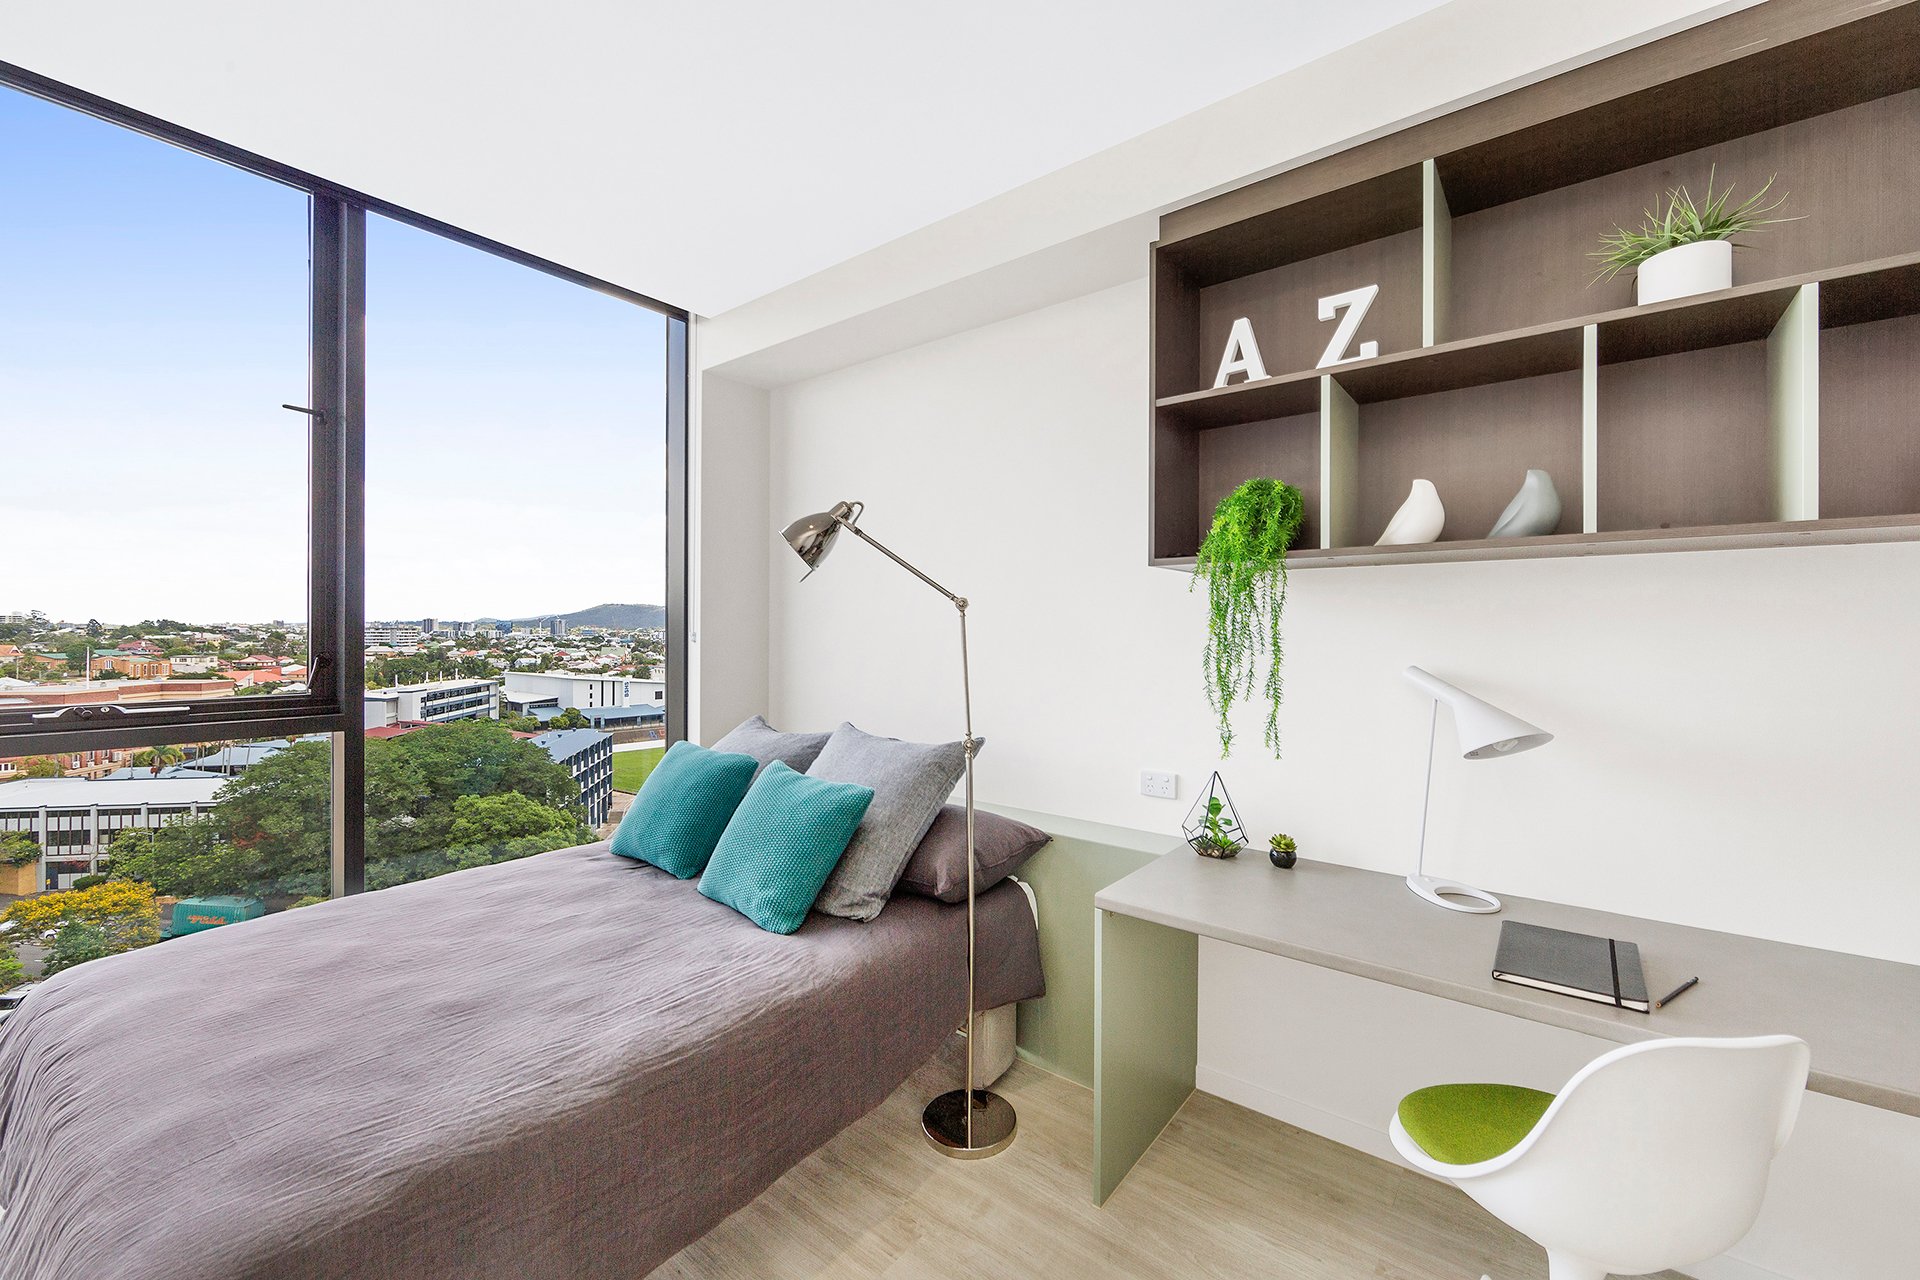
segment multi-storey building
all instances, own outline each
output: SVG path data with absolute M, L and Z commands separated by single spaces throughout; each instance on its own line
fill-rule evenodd
M 154 829 L 209 810 L 224 777 L 137 777 L 93 779 L 77 778 L 29 779 L 12 782 L 0 789 L 0 832 L 26 832 L 42 849 L 42 888 L 67 889 L 75 878 L 95 872 L 118 831 L 129 828 Z
M 365 691 L 363 722 L 365 728 L 380 728 L 408 721 L 439 723 L 469 719 L 498 719 L 500 703 L 500 681 L 492 678 L 444 680 Z
M 581 788 L 581 801 L 588 825 L 597 828 L 608 820 L 612 803 L 612 735 L 590 729 L 549 730 L 530 739 L 569 771 Z
M 367 623 L 364 629 L 364 642 L 369 645 L 387 645 L 397 647 L 419 645 L 423 638 L 422 628 L 416 623 Z
M 510 706 L 527 714 L 541 707 L 590 709 L 664 704 L 665 682 L 586 672 L 553 671 L 531 672 L 515 670 L 505 673 L 505 698 Z

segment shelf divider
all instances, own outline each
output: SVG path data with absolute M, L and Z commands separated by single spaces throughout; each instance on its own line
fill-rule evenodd
M 1359 491 L 1359 409 L 1354 399 L 1331 374 L 1320 376 L 1320 442 L 1321 548 L 1328 549 L 1355 545 L 1358 539 Z
M 1819 519 L 1819 350 L 1820 284 L 1812 282 L 1801 285 L 1767 339 L 1770 423 L 1776 518 L 1786 522 Z
M 1432 347 L 1448 340 L 1448 317 L 1451 283 L 1451 215 L 1436 159 L 1428 158 L 1422 164 L 1422 346 Z
M 1598 324 L 1584 325 L 1582 345 L 1582 390 L 1581 433 L 1583 533 L 1591 534 L 1599 532 L 1598 477 L 1598 386 L 1599 364 L 1598 348 L 1599 334 Z

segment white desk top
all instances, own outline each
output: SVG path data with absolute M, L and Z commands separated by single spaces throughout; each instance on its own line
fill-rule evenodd
M 1274 868 L 1258 847 L 1228 861 L 1201 858 L 1183 846 L 1096 894 L 1096 907 L 1204 936 L 1622 1043 L 1662 1036 L 1725 1036 L 1789 1033 L 1807 1040 L 1813 1057 L 1808 1089 L 1920 1117 L 1920 967 L 1503 895 L 1504 912 L 1479 916 L 1436 908 L 1412 894 L 1401 877 L 1304 859 L 1288 872 Z M 1501 922 L 1512 919 L 1638 943 L 1650 992 L 1656 999 L 1696 974 L 1701 982 L 1666 1008 L 1646 1015 L 1492 980 L 1490 974 Z

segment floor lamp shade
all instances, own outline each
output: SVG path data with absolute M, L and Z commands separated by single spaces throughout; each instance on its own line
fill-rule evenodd
M 965 802 L 967 857 L 967 985 L 966 1060 L 964 1088 L 938 1095 L 923 1110 L 923 1131 L 936 1150 L 959 1159 L 992 1156 L 1013 1143 L 1018 1121 L 1012 1104 L 989 1089 L 975 1089 L 974 1071 L 977 1054 L 975 995 L 977 961 L 976 946 L 976 880 L 974 758 L 980 741 L 973 735 L 967 636 L 967 599 L 951 591 L 861 529 L 857 523 L 864 510 L 863 503 L 842 501 L 827 510 L 795 519 L 781 534 L 812 575 L 844 529 L 945 597 L 955 608 L 958 616 L 965 734 Z
M 829 510 L 808 515 L 792 522 L 782 532 L 783 538 L 807 567 L 809 574 L 823 561 L 835 542 L 843 523 L 850 524 L 858 519 L 863 504 L 841 501 Z
M 1467 760 L 1491 759 L 1520 753 L 1552 742 L 1553 735 L 1413 665 L 1405 669 L 1406 678 L 1433 698 L 1429 732 L 1429 746 L 1416 872 L 1406 880 L 1411 891 L 1437 906 L 1470 913 L 1492 913 L 1502 909 L 1498 897 L 1459 882 L 1424 874 L 1424 846 L 1432 781 L 1432 763 L 1437 745 L 1438 708 L 1443 702 L 1451 708 L 1458 748 Z

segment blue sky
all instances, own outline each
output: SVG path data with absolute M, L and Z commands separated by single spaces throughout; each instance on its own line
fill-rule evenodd
M 164 615 L 195 622 L 305 617 L 305 420 L 277 406 L 306 401 L 307 199 L 302 193 L 0 87 L 0 607 L 119 622 Z M 664 582 L 664 320 L 651 312 L 383 218 L 368 219 L 368 615 L 373 618 L 527 614 L 576 609 L 604 601 L 659 602 Z

